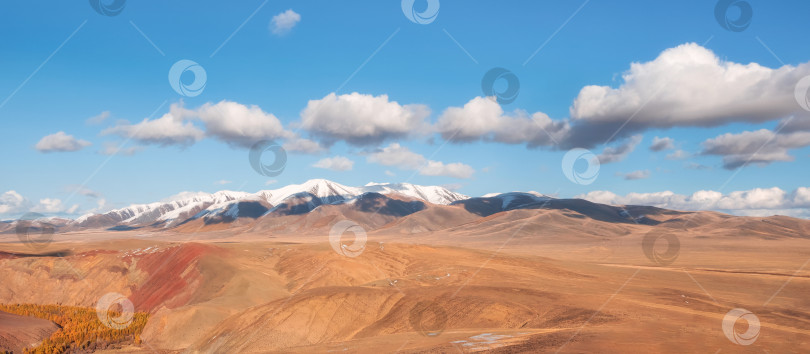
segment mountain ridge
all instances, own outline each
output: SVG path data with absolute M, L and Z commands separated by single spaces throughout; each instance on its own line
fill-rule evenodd
M 504 221 L 535 215 L 554 215 L 555 220 L 565 223 L 587 220 L 599 221 L 618 227 L 637 225 L 668 225 L 689 219 L 690 226 L 698 226 L 719 218 L 739 218 L 729 215 L 708 211 L 679 211 L 639 205 L 610 205 L 591 202 L 583 199 L 559 199 L 536 192 L 521 192 L 493 193 L 478 197 L 469 197 L 440 186 L 423 186 L 406 183 L 371 183 L 358 187 L 352 187 L 324 179 L 312 179 L 301 183 L 253 193 L 225 190 L 212 193 L 183 192 L 155 203 L 137 204 L 97 214 L 85 214 L 73 220 L 43 217 L 37 221 L 47 224 L 59 233 L 86 230 L 124 231 L 138 229 L 170 229 L 180 232 L 192 232 L 232 228 L 237 232 L 256 230 L 265 230 L 272 233 L 326 232 L 336 220 L 347 219 L 357 222 L 369 231 L 390 229 L 408 233 L 456 228 L 468 223 L 476 230 L 479 223 L 495 218 Z M 18 221 L 0 222 L 0 233 L 15 233 Z M 757 221 L 757 218 L 739 217 L 740 222 Z M 782 225 L 785 221 L 775 217 L 768 217 L 775 222 Z M 805 224 L 792 218 L 789 222 Z
M 93 213 L 85 214 L 68 223 L 80 227 L 97 227 L 127 225 L 175 226 L 188 220 L 205 217 L 212 218 L 224 217 L 234 219 L 239 217 L 240 203 L 257 203 L 271 211 L 288 201 L 295 198 L 314 201 L 311 209 L 323 204 L 333 204 L 347 202 L 368 193 L 377 193 L 385 195 L 398 194 L 433 204 L 449 204 L 469 197 L 439 186 L 423 186 L 406 183 L 370 183 L 360 187 L 352 187 L 324 179 L 312 179 L 300 184 L 292 184 L 271 190 L 263 190 L 253 193 L 223 190 L 212 193 L 194 192 L 184 192 L 157 202 L 145 204 L 136 204 L 102 213 Z M 255 204 L 252 213 L 256 213 Z

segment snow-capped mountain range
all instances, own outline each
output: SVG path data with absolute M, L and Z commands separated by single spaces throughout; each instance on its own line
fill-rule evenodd
M 470 198 L 439 186 L 422 186 L 405 183 L 372 183 L 359 187 L 351 187 L 323 179 L 313 179 L 300 184 L 289 185 L 275 190 L 264 190 L 254 193 L 231 191 L 221 191 L 213 193 L 182 193 L 166 200 L 147 204 L 139 204 L 98 214 L 85 214 L 69 223 L 79 227 L 98 227 L 136 225 L 161 225 L 165 227 L 173 226 L 191 219 L 206 218 L 204 219 L 221 218 L 234 219 L 247 214 L 257 217 L 256 213 L 264 214 L 269 213 L 284 205 L 303 202 L 309 205 L 309 211 L 323 204 L 338 204 L 350 202 L 368 193 L 387 195 L 395 194 L 433 204 L 448 205 L 457 201 Z
M 95 229 L 118 231 L 141 229 L 173 229 L 180 232 L 199 230 L 207 226 L 212 230 L 233 227 L 254 231 L 274 233 L 295 232 L 307 232 L 328 226 L 335 218 L 350 219 L 361 224 L 367 231 L 386 227 L 406 233 L 410 230 L 436 230 L 458 226 L 475 218 L 516 211 L 525 215 L 527 211 L 536 210 L 540 214 L 559 209 L 559 215 L 578 219 L 585 218 L 616 223 L 653 225 L 659 222 L 648 215 L 673 215 L 679 212 L 643 206 L 614 206 L 595 203 L 579 199 L 558 199 L 535 192 L 519 192 L 497 193 L 471 198 L 440 186 L 422 186 L 405 183 L 370 183 L 356 188 L 322 179 L 313 179 L 306 182 L 253 193 L 233 191 L 221 191 L 213 193 L 185 192 L 155 203 L 139 204 L 106 212 L 82 215 L 74 220 L 59 218 L 36 219 L 59 233 Z M 0 221 L 0 234 L 18 233 L 21 220 Z M 41 227 L 35 222 L 25 227 Z

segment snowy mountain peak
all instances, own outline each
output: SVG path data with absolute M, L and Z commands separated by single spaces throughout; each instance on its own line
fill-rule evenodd
M 398 193 L 435 204 L 449 204 L 456 201 L 469 198 L 468 196 L 453 192 L 446 188 L 439 186 L 421 186 L 408 183 L 387 183 L 385 184 L 380 184 L 368 185 L 362 188 L 367 192 L 374 192 L 383 194 L 394 193 Z
M 514 192 L 500 193 L 488 193 L 480 197 L 483 198 L 493 198 L 498 197 L 504 195 L 504 196 L 508 195 L 521 194 L 527 194 L 532 195 L 536 197 L 543 198 L 550 198 L 550 197 L 541 193 L 534 191 L 524 192 L 516 191 L 512 191 Z
M 333 204 L 349 201 L 369 192 L 384 194 L 396 193 L 433 204 L 449 204 L 469 197 L 438 186 L 420 186 L 407 183 L 370 183 L 361 187 L 351 187 L 324 179 L 312 179 L 300 184 L 294 184 L 271 190 L 264 190 L 254 193 L 224 190 L 212 193 L 196 192 L 184 192 L 155 203 L 132 205 L 128 207 L 109 211 L 102 214 L 87 214 L 76 219 L 73 223 L 83 227 L 102 227 L 112 225 L 153 225 L 174 226 L 188 219 L 222 215 L 237 217 L 239 210 L 238 203 L 251 202 L 273 208 L 285 203 L 288 199 L 295 198 L 308 200 L 317 199 L 317 204 Z
M 304 193 L 320 198 L 340 196 L 344 196 L 348 198 L 361 194 L 360 188 L 348 187 L 338 183 L 323 179 L 312 179 L 300 184 L 294 184 L 285 186 L 278 189 L 261 191 L 257 193 L 263 196 L 268 203 L 275 206 L 281 203 L 289 197 Z
M 387 183 L 370 182 L 365 185 L 366 187 L 371 186 L 384 185 L 389 183 Z

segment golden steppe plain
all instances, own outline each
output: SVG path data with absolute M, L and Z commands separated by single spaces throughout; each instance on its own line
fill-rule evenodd
M 368 239 L 354 258 L 337 251 L 329 241 L 330 225 L 346 215 L 290 218 L 284 232 L 251 226 L 191 225 L 173 230 L 89 231 L 58 234 L 47 249 L 34 252 L 9 235 L 2 235 L 0 266 L 0 303 L 64 304 L 93 307 L 106 292 L 126 294 L 137 310 L 151 313 L 140 345 L 123 348 L 119 352 L 157 352 L 252 353 L 265 352 L 452 353 L 456 352 L 665 353 L 701 352 L 800 353 L 810 352 L 810 222 L 783 217 L 745 218 L 707 212 L 690 214 L 691 226 L 666 230 L 675 234 L 680 245 L 672 262 L 655 262 L 641 249 L 644 237 L 665 227 L 612 222 L 576 217 L 554 210 L 520 210 L 479 218 L 456 217 L 455 225 L 436 227 L 431 220 L 404 218 L 369 228 Z M 723 332 L 724 316 L 733 308 L 747 309 L 761 322 L 756 341 L 748 346 L 734 343 Z M 735 322 L 735 333 L 747 332 L 745 320 Z M 658 242 L 654 251 L 663 255 L 667 244 Z M 350 233 L 342 244 L 353 247 Z

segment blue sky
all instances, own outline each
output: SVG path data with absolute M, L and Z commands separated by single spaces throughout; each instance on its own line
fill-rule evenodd
M 667 191 L 686 196 L 705 189 L 725 193 L 779 187 L 782 203 L 765 207 L 755 203 L 771 195 L 751 193 L 740 196 L 750 210 L 769 209 L 804 216 L 803 187 L 807 187 L 809 144 L 803 135 L 790 136 L 788 154 L 738 169 L 724 168 L 724 155 L 707 153 L 706 141 L 722 135 L 769 130 L 781 141 L 780 120 L 805 121 L 802 113 L 793 114 L 781 98 L 807 70 L 810 48 L 806 44 L 808 3 L 804 1 L 742 1 L 753 6 L 753 18 L 742 32 L 726 31 L 715 18 L 715 1 L 546 1 L 498 2 L 442 0 L 434 21 L 423 25 L 408 20 L 399 1 L 253 1 L 238 2 L 182 1 L 151 3 L 128 1 L 118 16 L 103 16 L 85 2 L 34 3 L 29 1 L 5 1 L 0 12 L 0 71 L 0 136 L 5 152 L 0 192 L 13 191 L 27 202 L 14 204 L 11 194 L 0 200 L 0 217 L 14 216 L 27 207 L 60 214 L 91 211 L 104 201 L 103 209 L 159 200 L 182 191 L 256 190 L 273 188 L 314 178 L 327 178 L 350 186 L 383 181 L 450 186 L 467 195 L 520 190 L 570 197 L 601 191 L 616 195 L 590 194 L 592 200 L 611 202 L 644 201 L 648 198 L 621 199 L 629 193 L 643 193 L 663 206 L 680 208 L 698 205 L 648 194 Z M 686 118 L 676 106 L 689 106 L 691 101 L 665 101 L 694 86 L 668 77 L 637 120 L 645 123 L 605 145 L 602 137 L 585 144 L 595 155 L 638 138 L 638 143 L 614 162 L 600 164 L 599 177 L 589 186 L 570 182 L 562 172 L 561 159 L 572 146 L 550 142 L 538 146 L 470 136 L 463 142 L 445 139 L 435 128 L 448 107 L 462 107 L 482 94 L 482 76 L 495 66 L 509 69 L 520 81 L 519 95 L 513 102 L 501 105 L 507 116 L 517 109 L 531 115 L 540 111 L 555 121 L 585 122 L 597 114 L 580 113 L 573 121 L 571 108 L 587 85 L 621 88 L 632 63 L 649 63 L 666 51 L 691 42 L 694 46 L 672 55 L 680 59 L 705 50 L 723 61 L 771 68 L 791 67 L 774 85 L 726 83 L 717 87 L 742 87 L 742 93 L 726 95 L 730 102 L 748 103 L 751 97 L 766 97 L 754 118 L 741 113 L 715 113 Z M 259 175 L 251 168 L 244 145 L 216 138 L 200 119 L 184 120 L 207 134 L 192 144 L 154 144 L 115 127 L 161 118 L 174 103 L 190 110 L 225 100 L 256 107 L 279 120 L 286 133 L 323 145 L 320 153 L 290 151 L 286 170 L 276 178 Z M 384 95 L 398 107 L 421 104 L 431 112 L 417 118 L 422 124 L 410 134 L 381 134 L 378 141 L 346 142 L 345 135 L 319 132 L 318 125 L 334 117 L 312 117 L 314 126 L 302 127 L 302 113 L 310 100 L 322 100 L 332 92 L 340 99 L 357 92 L 363 101 Z M 206 71 L 205 89 L 196 97 L 185 97 L 173 90 L 166 77 L 173 64 L 184 59 L 198 63 Z M 417 165 L 384 165 L 369 157 L 394 144 L 443 165 L 443 170 L 428 175 Z M 57 151 L 35 147 L 45 137 L 60 132 L 80 141 L 76 151 Z M 338 155 L 354 162 L 350 170 L 341 171 L 312 167 L 319 161 Z M 274 32 L 273 17 L 290 10 L 300 16 Z M 657 152 L 649 150 L 655 136 L 671 138 L 675 148 Z M 125 143 L 133 154 L 104 155 L 104 148 Z M 688 158 L 667 160 L 665 156 L 682 149 Z M 86 120 L 107 111 L 109 116 L 97 125 Z M 511 136 L 521 125 L 506 125 L 502 134 Z M 428 6 L 424 0 L 414 2 L 417 14 Z M 445 168 L 454 163 L 466 166 L 459 172 Z M 582 129 L 594 131 L 607 127 L 587 124 Z M 702 81 L 699 72 L 680 77 Z M 718 201 L 709 208 L 729 211 Z M 705 110 L 729 111 L 727 106 L 710 107 Z M 194 79 L 187 72 L 181 78 L 186 84 Z M 657 116 L 676 123 L 659 125 Z M 384 119 L 385 113 L 371 112 L 371 117 Z M 559 136 L 578 146 L 584 142 Z M 635 171 L 640 179 L 624 178 Z M 732 6 L 727 16 L 737 16 Z

